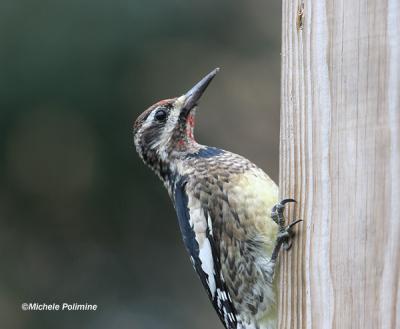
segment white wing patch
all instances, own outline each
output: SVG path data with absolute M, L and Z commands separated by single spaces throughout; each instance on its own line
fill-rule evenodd
M 212 255 L 211 245 L 209 240 L 207 238 L 204 242 L 202 247 L 200 247 L 199 251 L 199 257 L 202 262 L 201 266 L 203 270 L 208 276 L 207 282 L 212 296 L 214 299 L 216 288 L 216 284 L 214 274 L 214 263 Z
M 203 208 L 200 200 L 186 190 L 187 177 L 183 177 L 182 180 L 177 181 L 172 192 L 174 199 L 180 227 L 182 233 L 185 246 L 191 257 L 192 263 L 203 285 L 206 289 L 213 305 L 226 329 L 239 329 L 235 310 L 223 277 L 218 251 L 213 237 L 212 226 L 212 220 L 207 210 Z
M 189 223 L 193 230 L 195 234 L 195 238 L 199 246 L 199 254 L 198 256 L 201 261 L 201 267 L 205 274 L 206 273 L 208 277 L 206 281 L 212 296 L 214 298 L 216 290 L 215 269 L 212 249 L 210 241 L 207 236 L 207 228 L 212 236 L 211 229 L 209 226 L 209 222 L 211 221 L 204 211 L 199 200 L 195 198 L 189 197 L 189 202 L 188 206 L 190 217 Z M 206 217 L 208 217 L 208 221 Z

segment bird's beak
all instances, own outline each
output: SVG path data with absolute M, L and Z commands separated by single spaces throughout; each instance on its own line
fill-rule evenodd
M 182 109 L 186 109 L 184 110 L 189 111 L 197 105 L 197 103 L 208 86 L 215 76 L 219 70 L 219 68 L 216 68 L 208 74 L 202 79 L 186 93 L 183 97 L 184 97 L 184 101 Z

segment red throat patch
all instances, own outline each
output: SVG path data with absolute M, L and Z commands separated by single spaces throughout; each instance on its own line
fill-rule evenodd
M 193 132 L 195 123 L 195 120 L 194 115 L 190 114 L 187 119 L 187 135 L 190 139 L 194 140 Z

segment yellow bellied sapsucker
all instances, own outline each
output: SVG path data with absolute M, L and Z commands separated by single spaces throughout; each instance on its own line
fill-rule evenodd
M 184 244 L 190 256 L 191 261 L 210 299 L 226 329 L 271 329 L 276 327 L 277 314 L 275 302 L 276 291 L 273 280 L 276 261 L 280 247 L 289 248 L 292 228 L 299 220 L 285 227 L 283 215 L 285 203 L 295 201 L 289 198 L 278 203 L 278 187 L 259 167 L 243 157 L 224 150 L 199 144 L 194 139 L 193 135 L 195 111 L 200 97 L 216 74 L 219 69 L 215 69 L 181 97 L 161 101 L 152 106 L 139 116 L 134 125 L 134 141 L 136 149 L 142 159 L 160 177 L 168 191 L 175 207 Z

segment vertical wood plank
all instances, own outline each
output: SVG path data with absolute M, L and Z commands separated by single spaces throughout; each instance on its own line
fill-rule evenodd
M 281 253 L 280 272 L 279 329 L 294 328 L 400 328 L 400 3 L 395 0 L 348 1 L 344 0 L 283 0 L 280 173 L 281 197 L 294 197 L 299 201 L 295 212 L 291 208 L 289 216 L 304 219 L 291 251 Z

